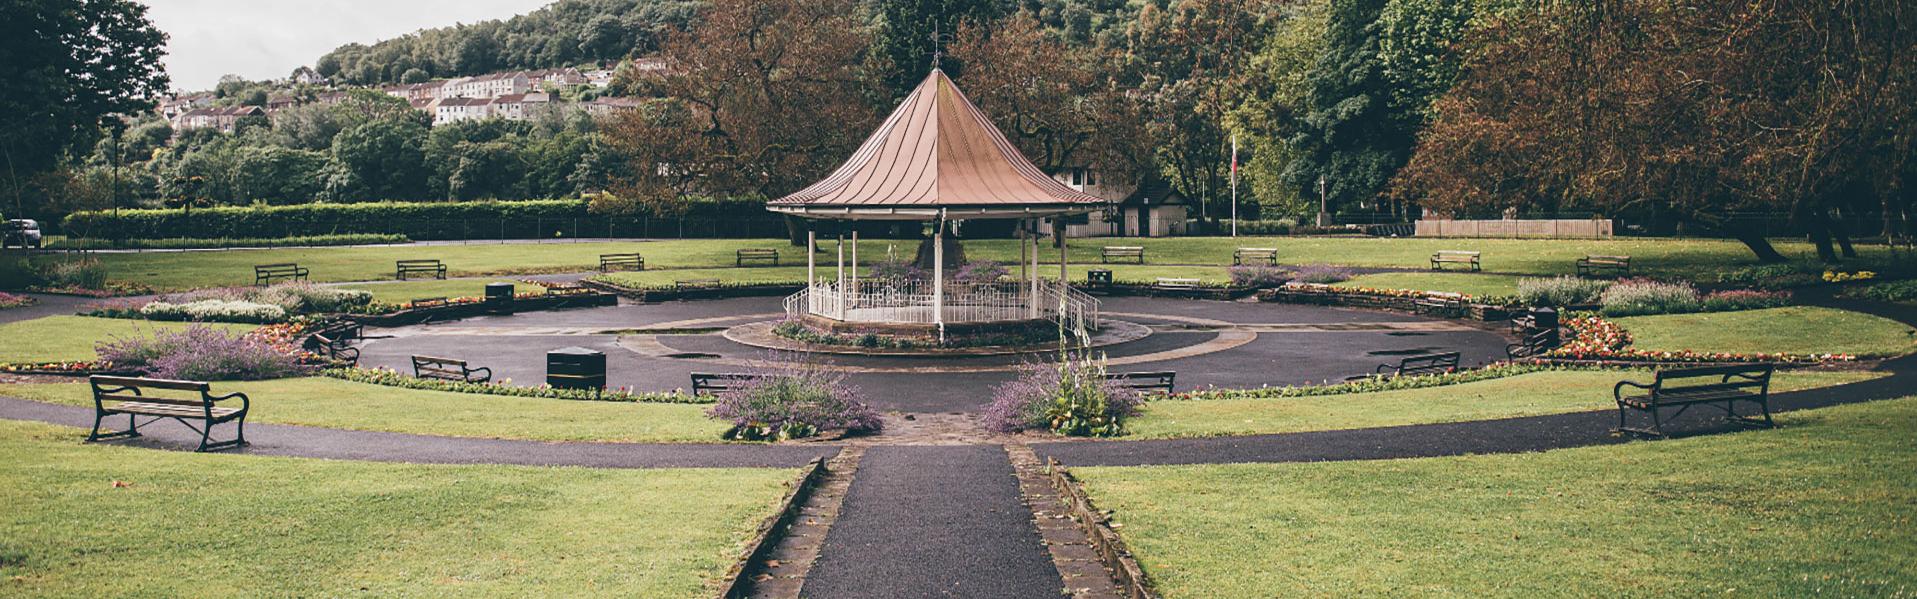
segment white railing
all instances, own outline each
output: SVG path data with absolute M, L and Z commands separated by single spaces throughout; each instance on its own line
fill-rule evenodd
M 960 284 L 948 282 L 943 291 L 943 319 L 934 316 L 935 291 L 929 280 L 861 280 L 841 287 L 837 280 L 821 280 L 784 300 L 789 319 L 811 314 L 843 321 L 916 324 L 993 322 L 1035 319 L 1062 320 L 1067 328 L 1077 331 L 1097 330 L 1099 323 L 1099 303 L 1097 299 L 1055 281 L 1040 280 L 1035 294 L 1029 281 L 983 284 Z

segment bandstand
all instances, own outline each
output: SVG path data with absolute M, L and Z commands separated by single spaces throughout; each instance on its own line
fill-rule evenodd
M 1069 287 L 1065 244 L 1059 244 L 1059 275 L 1056 281 L 1039 276 L 1042 225 L 1049 221 L 1056 235 L 1065 226 L 1062 217 L 1103 209 L 1108 202 L 1059 184 L 1026 159 L 942 71 L 935 69 L 861 146 L 855 154 L 829 176 L 796 193 L 768 202 L 768 209 L 807 220 L 807 288 L 785 300 L 788 317 L 834 331 L 935 337 L 943 341 L 948 334 L 987 333 L 1061 325 L 1082 340 L 1099 327 L 1098 300 Z M 932 272 L 926 280 L 859 278 L 856 229 L 851 230 L 850 257 L 841 231 L 833 272 L 822 278 L 816 262 L 818 221 L 915 221 L 932 223 Z M 951 222 L 975 219 L 1017 220 L 1021 250 L 1018 279 L 992 282 L 951 280 L 945 253 Z

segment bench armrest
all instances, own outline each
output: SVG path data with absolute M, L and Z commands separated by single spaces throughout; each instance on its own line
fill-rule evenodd
M 242 392 L 235 392 L 224 395 L 218 396 L 207 395 L 206 398 L 211 402 L 215 403 L 235 398 L 241 399 L 241 411 L 244 412 L 250 410 L 250 398 Z
M 493 376 L 493 371 L 488 367 L 479 367 L 475 368 L 467 368 L 467 374 L 477 373 L 481 371 L 485 371 L 485 376 L 484 380 L 490 382 Z
M 1386 363 L 1384 364 L 1379 364 L 1374 370 L 1374 374 L 1383 374 L 1388 370 L 1396 370 L 1398 366 Z
M 1638 383 L 1630 381 L 1621 381 L 1614 385 L 1613 393 L 1615 401 L 1621 401 L 1623 388 L 1627 386 L 1643 389 L 1648 391 L 1656 388 L 1656 383 L 1648 384 Z
M 104 406 L 100 395 L 124 392 L 131 392 L 132 395 L 138 396 L 142 396 L 140 388 L 131 386 L 103 386 L 96 384 L 92 384 L 92 394 L 96 407 L 96 412 L 104 412 Z

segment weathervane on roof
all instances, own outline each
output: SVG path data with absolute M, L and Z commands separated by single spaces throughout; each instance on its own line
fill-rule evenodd
M 933 43 L 933 57 L 932 66 L 935 70 L 941 67 L 943 59 L 943 54 L 942 45 L 948 41 L 948 36 L 940 32 L 940 24 L 935 22 L 934 31 L 931 35 L 931 39 Z

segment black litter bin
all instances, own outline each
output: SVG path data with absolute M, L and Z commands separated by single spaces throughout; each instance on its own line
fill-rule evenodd
M 1112 270 L 1100 268 L 1087 270 L 1087 282 L 1089 287 L 1100 288 L 1112 286 L 1114 279 Z
M 603 390 L 607 383 L 607 366 L 605 353 L 580 347 L 569 347 L 548 352 L 547 371 L 547 384 L 554 388 Z
M 495 314 L 512 314 L 514 310 L 514 285 L 510 283 L 499 282 L 495 283 L 488 283 L 485 287 L 485 303 L 488 313 Z

